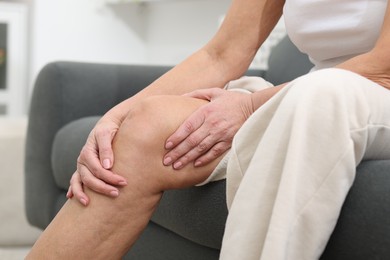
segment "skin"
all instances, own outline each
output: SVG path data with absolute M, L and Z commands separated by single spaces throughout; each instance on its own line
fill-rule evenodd
M 120 192 L 117 186 L 124 186 L 128 183 L 125 178 L 113 172 L 111 168 L 115 159 L 111 144 L 114 137 L 130 108 L 148 96 L 159 95 L 182 95 L 195 90 L 211 88 L 223 88 L 226 83 L 242 76 L 247 70 L 257 51 L 268 36 L 281 17 L 284 0 L 234 0 L 221 27 L 214 37 L 205 46 L 133 97 L 126 100 L 113 108 L 103 116 L 92 131 L 78 159 L 77 170 L 73 175 L 68 193 L 68 198 L 76 197 L 84 205 L 89 205 L 90 197 L 83 190 L 84 185 L 95 191 L 116 198 Z M 220 155 L 229 146 L 225 146 L 215 153 L 214 158 Z M 227 139 L 227 143 L 232 141 Z
M 276 94 L 285 84 L 248 95 L 228 92 L 221 89 L 228 81 L 238 78 L 246 71 L 256 52 L 281 16 L 284 1 L 250 0 L 235 0 L 221 28 L 215 36 L 207 45 L 135 96 L 119 104 L 103 116 L 91 133 L 78 159 L 78 167 L 71 180 L 71 184 L 68 194 L 69 200 L 33 247 L 28 259 L 69 259 L 77 256 L 82 259 L 119 258 L 130 248 L 146 225 L 159 201 L 164 190 L 192 186 L 207 178 L 226 151 L 230 148 L 231 142 L 236 132 L 251 114 Z M 362 75 L 386 88 L 390 88 L 390 51 L 387 47 L 390 43 L 390 7 L 387 7 L 385 20 L 380 36 L 372 50 L 336 66 Z M 166 111 L 163 115 L 157 111 Z

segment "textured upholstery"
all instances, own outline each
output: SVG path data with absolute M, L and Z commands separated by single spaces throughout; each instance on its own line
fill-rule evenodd
M 26 207 L 27 217 L 32 224 L 41 228 L 46 227 L 64 201 L 64 190 L 56 185 L 54 177 L 53 166 L 51 162 L 54 137 L 60 129 L 73 121 L 87 117 L 101 115 L 121 101 L 134 94 L 168 70 L 168 67 L 148 66 L 132 66 L 97 64 L 61 62 L 50 63 L 42 69 L 37 78 L 32 96 L 29 114 L 25 155 Z M 76 167 L 74 160 L 66 168 Z M 62 183 L 62 187 L 68 184 Z
M 60 62 L 47 65 L 41 72 L 36 82 L 32 99 L 27 137 L 25 170 L 26 178 L 26 211 L 30 223 L 44 229 L 66 200 L 65 195 L 71 174 L 75 171 L 77 156 L 89 132 L 98 119 L 110 108 L 122 100 L 134 94 L 169 69 L 168 67 L 150 66 L 134 66 Z M 145 232 L 125 258 L 143 260 L 190 259 L 218 259 L 227 213 L 225 198 L 225 181 L 219 181 L 204 186 L 165 192 L 161 202 Z M 390 222 L 388 217 L 390 212 L 390 161 L 371 161 L 362 163 L 359 167 L 356 181 L 346 201 L 336 228 L 321 259 L 384 259 L 390 255 Z M 301 54 L 286 37 L 274 50 L 270 57 L 269 71 L 249 71 L 248 74 L 262 76 L 276 84 L 290 80 L 308 71 L 311 67 L 307 57 Z
M 322 259 L 337 260 L 354 259 L 390 259 L 390 160 L 378 160 L 376 161 L 367 161 L 363 162 L 358 166 L 356 179 L 346 199 L 335 229 L 324 253 Z
M 63 128 L 59 129 L 54 138 L 51 157 L 51 162 L 53 170 L 53 174 L 57 187 L 67 190 L 69 186 L 69 181 L 76 168 L 76 161 L 81 150 L 87 138 L 89 133 L 100 117 L 101 116 L 92 116 L 75 120 L 67 124 Z

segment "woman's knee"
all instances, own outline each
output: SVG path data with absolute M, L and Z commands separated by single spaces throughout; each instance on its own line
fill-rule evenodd
M 176 130 L 177 128 L 193 111 L 206 102 L 202 100 L 177 96 L 171 96 L 165 95 L 163 96 L 154 96 L 146 98 L 133 107 L 132 107 L 120 128 L 118 134 L 123 135 L 127 139 L 132 139 L 132 143 L 127 142 L 127 145 L 138 146 L 136 150 L 145 150 L 150 153 L 149 149 L 155 150 L 165 151 L 164 145 L 166 138 Z M 120 146 L 125 146 L 126 144 L 121 143 Z
M 131 109 L 122 123 L 118 132 L 118 135 L 129 141 L 125 142 L 117 143 L 117 149 L 125 148 L 130 144 L 132 147 L 137 146 L 137 150 L 142 150 L 153 149 L 153 152 L 161 142 L 170 127 L 171 121 L 171 117 L 168 105 L 168 98 L 166 102 L 164 97 L 160 97 L 158 98 L 154 97 L 152 98 L 148 98 L 140 102 L 133 107 Z M 165 108 L 162 104 L 167 102 Z
M 163 157 L 166 152 L 164 145 L 166 140 L 189 115 L 200 106 L 206 103 L 206 101 L 197 99 L 188 98 L 177 96 L 154 96 L 145 99 L 130 110 L 128 115 L 122 124 L 113 143 L 115 161 L 114 166 L 119 164 L 119 174 L 129 177 L 134 181 L 138 181 L 144 185 L 149 185 L 158 190 L 163 190 L 194 185 L 204 180 L 202 175 L 193 175 L 194 171 L 201 171 L 201 169 L 196 170 L 192 167 L 186 167 L 179 171 L 173 170 L 171 166 L 163 166 Z

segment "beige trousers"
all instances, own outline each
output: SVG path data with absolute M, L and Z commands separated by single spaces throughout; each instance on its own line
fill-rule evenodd
M 356 166 L 364 159 L 390 159 L 390 91 L 354 73 L 338 69 L 323 69 L 299 78 L 289 84 L 251 116 L 239 131 L 234 139 L 231 151 L 224 161 L 227 163 L 227 200 L 229 211 L 220 259 L 227 260 L 247 260 L 258 259 L 267 260 L 290 259 L 297 260 L 318 259 L 324 249 L 337 221 L 344 200 L 355 178 Z

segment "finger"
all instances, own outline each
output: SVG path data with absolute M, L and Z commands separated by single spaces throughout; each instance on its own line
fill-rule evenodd
M 82 184 L 92 190 L 98 193 L 106 195 L 112 197 L 117 197 L 119 194 L 119 190 L 115 187 L 109 184 L 108 184 L 100 179 L 95 177 L 90 171 L 88 168 L 83 165 L 78 166 L 78 170 Z
M 200 156 L 193 155 L 195 152 L 188 154 L 191 151 L 196 147 L 198 147 L 201 143 L 209 134 L 208 128 L 202 127 L 190 135 L 173 149 L 167 153 L 164 157 L 163 163 L 167 166 L 173 164 L 175 164 L 174 168 L 177 169 L 181 168 L 191 160 L 191 158 L 194 159 Z M 197 149 L 206 149 L 203 144 Z M 181 161 L 176 161 L 180 158 Z
M 113 138 L 115 135 L 116 131 L 113 131 L 109 129 L 104 129 L 100 130 L 101 129 L 97 130 L 95 134 L 99 153 L 100 162 L 102 166 L 106 169 L 111 169 L 114 160 L 114 156 L 112 148 L 112 142 Z
M 190 150 L 184 155 L 176 160 L 173 164 L 173 168 L 178 170 L 182 168 L 189 163 L 200 157 L 208 152 L 208 150 L 212 148 L 212 146 L 218 142 L 215 138 L 215 136 L 209 135 L 205 138 L 197 145 Z
M 88 197 L 84 192 L 80 176 L 78 172 L 76 171 L 72 176 L 71 180 L 70 181 L 70 189 L 75 198 L 79 201 L 82 205 L 87 206 L 89 202 L 89 198 Z
M 195 160 L 194 165 L 196 167 L 200 167 L 205 165 L 211 162 L 222 155 L 227 151 L 230 149 L 231 145 L 230 143 L 224 142 L 220 142 L 215 145 L 206 153 L 197 159 Z
M 211 101 L 211 99 L 220 93 L 221 89 L 217 88 L 212 88 L 208 89 L 201 89 L 195 90 L 191 92 L 184 94 L 184 96 L 189 97 L 201 99 L 209 101 Z
M 179 127 L 167 140 L 165 146 L 166 149 L 171 149 L 175 147 L 179 144 L 195 131 L 204 123 L 205 119 L 204 112 L 203 114 L 202 110 L 198 110 L 189 116 Z
M 69 186 L 66 196 L 69 200 L 70 199 L 73 197 L 73 194 L 71 186 Z
M 97 157 L 96 152 L 93 151 L 95 150 L 91 150 L 88 148 L 83 148 L 78 159 L 78 167 L 82 165 L 86 167 L 89 171 L 91 173 L 97 178 L 107 183 L 107 184 L 124 186 L 128 184 L 127 183 L 126 179 L 119 175 L 113 173 L 112 171 L 104 169 L 101 164 L 99 159 Z

